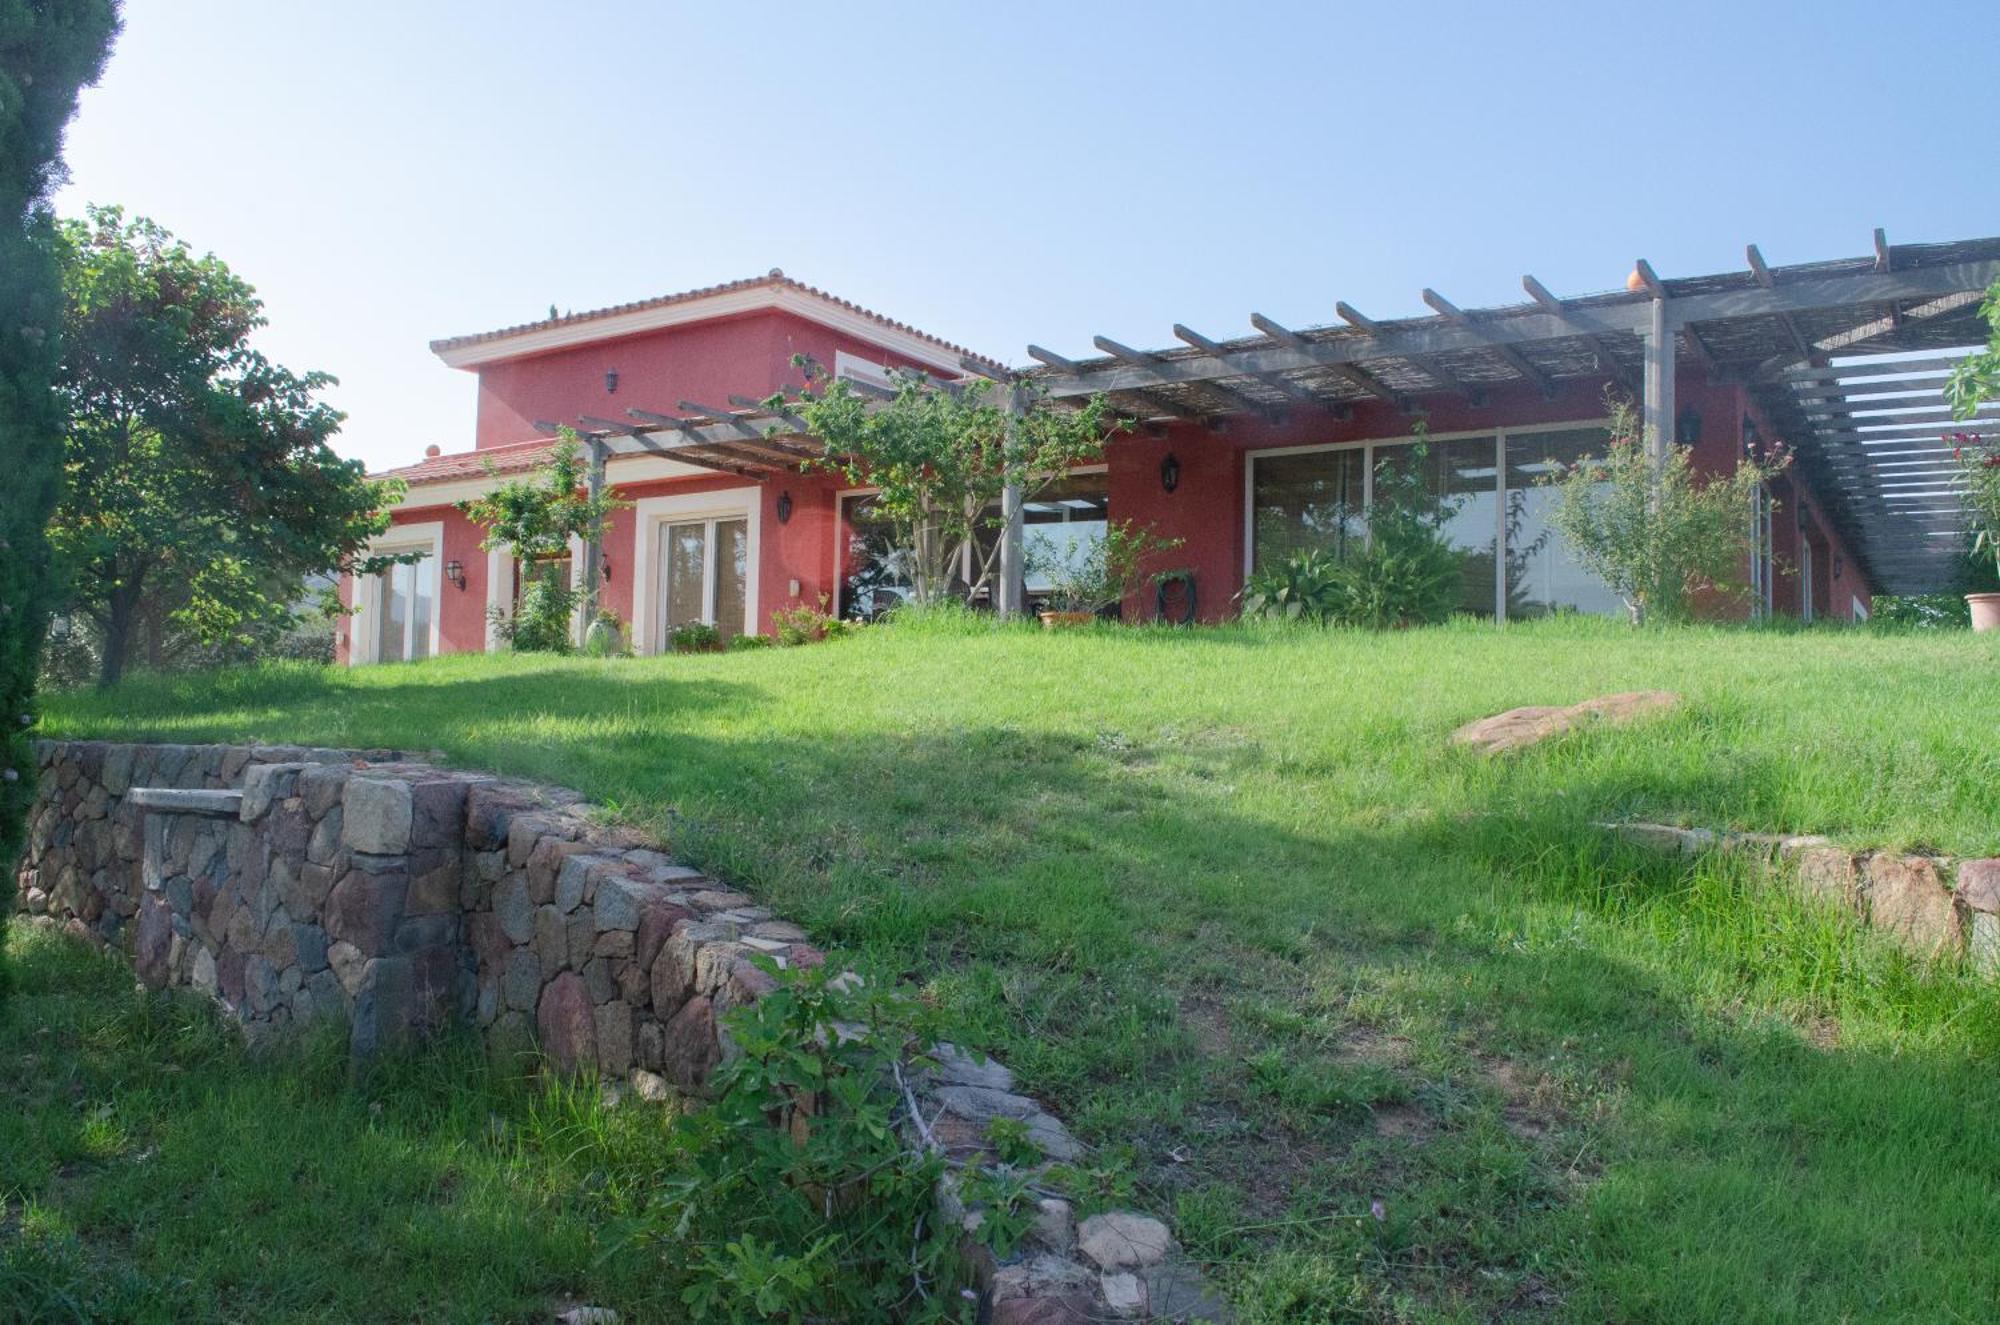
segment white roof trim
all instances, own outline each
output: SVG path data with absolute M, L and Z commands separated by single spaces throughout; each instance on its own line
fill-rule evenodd
M 747 289 L 728 291 L 618 314 L 582 319 L 561 325 L 519 332 L 437 350 L 439 358 L 450 367 L 465 368 L 750 312 L 772 310 L 788 312 L 942 370 L 954 378 L 962 375 L 957 353 L 912 332 L 897 328 L 834 301 L 789 285 L 765 284 Z

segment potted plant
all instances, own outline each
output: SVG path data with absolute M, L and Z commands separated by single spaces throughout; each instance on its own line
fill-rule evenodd
M 1060 548 L 1048 537 L 1039 534 L 1029 542 L 1026 561 L 1029 572 L 1045 580 L 1049 585 L 1040 618 L 1045 629 L 1071 628 L 1089 624 L 1102 612 L 1120 603 L 1128 593 L 1156 578 L 1142 570 L 1145 561 L 1181 546 L 1182 540 L 1162 538 L 1130 522 L 1107 522 L 1103 536 L 1086 544 L 1076 543 Z
M 618 613 L 608 608 L 601 609 L 586 631 L 584 638 L 583 651 L 587 656 L 599 657 L 622 656 L 627 652 L 624 620 Z
M 2000 443 L 1975 434 L 1960 433 L 1954 437 L 1954 456 L 1959 467 L 1961 491 L 1974 535 L 1972 556 L 1993 558 L 1996 568 L 2000 571 Z M 2000 630 L 2000 592 L 1979 592 L 1965 595 L 1974 631 Z

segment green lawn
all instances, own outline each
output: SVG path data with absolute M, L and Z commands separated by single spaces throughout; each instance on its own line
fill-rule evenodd
M 279 668 L 132 683 L 112 694 L 53 700 L 46 725 L 58 734 L 436 748 L 453 761 L 575 785 L 857 957 L 906 974 L 1102 1149 L 1100 1191 L 1168 1212 L 1250 1322 L 1361 1320 L 1767 1321 L 1986 1320 L 2000 1312 L 2000 1157 L 1986 1122 L 2000 1113 L 2000 994 L 1955 970 L 1923 970 L 1836 916 L 1809 911 L 1722 860 L 1687 867 L 1609 848 L 1587 824 L 1614 815 L 1826 833 L 1855 842 L 1998 853 L 2000 646 L 1982 637 L 1703 629 L 1658 633 L 1574 621 L 1368 635 L 1201 631 L 882 631 L 810 649 L 625 661 L 461 658 L 347 672 Z M 533 1127 L 494 1140 L 487 1116 L 548 1107 L 507 1084 L 404 1086 L 382 1111 L 329 1076 L 245 1066 L 206 1031 L 146 1041 L 121 983 L 44 944 L 25 955 L 27 995 L 0 1018 L 0 1189 L 29 1239 L 0 1232 L 0 1297 L 52 1282 L 39 1246 L 144 1287 L 192 1277 L 179 1318 L 421 1317 L 462 1296 L 465 1318 L 515 1318 L 567 1292 L 651 1318 L 642 1252 L 584 1253 L 629 1199 L 619 1161 L 546 1154 Z M 242 1255 L 190 1267 L 180 1211 L 220 1212 L 253 1197 L 249 1178 L 175 1157 L 191 1129 L 214 1155 L 296 1146 L 301 1162 L 388 1168 L 394 1198 L 339 1232 L 271 1190 Z M 1688 704 L 1666 718 L 1492 763 L 1445 748 L 1454 725 L 1503 708 L 1652 686 L 1681 690 Z M 577 1106 L 597 1146 L 615 1152 L 625 1123 Z M 465 1258 L 480 1236 L 505 1237 L 504 1268 Z M 63 1064 L 62 1074 L 11 1071 L 22 1053 Z M 419 1172 L 461 1175 L 419 1191 Z

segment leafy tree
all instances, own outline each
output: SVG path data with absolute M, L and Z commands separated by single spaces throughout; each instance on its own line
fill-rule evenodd
M 1007 486 L 1018 484 L 1029 501 L 1076 465 L 1100 457 L 1106 432 L 1117 425 L 1103 397 L 1094 397 L 1077 409 L 1058 407 L 1022 386 L 1019 408 L 1010 412 L 988 380 L 943 386 L 918 373 L 894 369 L 895 396 L 877 404 L 804 355 L 793 360 L 808 373 L 808 384 L 800 400 L 777 395 L 766 403 L 796 413 L 825 447 L 825 455 L 810 462 L 855 484 L 879 487 L 874 507 L 895 526 L 901 546 L 909 550 L 913 599 L 926 607 L 952 595 L 972 599 L 991 584 L 997 569 L 1000 539 L 980 537 L 1002 528 L 1001 497 Z M 954 573 L 970 550 L 972 568 L 962 580 Z
M 458 509 L 487 531 L 481 549 L 508 548 L 521 565 L 524 578 L 515 611 L 494 608 L 494 618 L 504 637 L 516 650 L 565 653 L 572 649 L 572 623 L 579 596 L 564 573 L 572 538 L 587 542 L 601 541 L 613 512 L 632 504 L 603 493 L 593 498 L 587 490 L 585 461 L 575 432 L 564 426 L 547 465 L 530 477 L 506 481 L 483 496 L 458 503 Z M 489 460 L 486 472 L 496 474 Z
M 1959 419 L 1969 419 L 1981 403 L 2000 400 L 2000 280 L 1996 280 L 1989 290 L 1980 310 L 1989 326 L 1988 341 L 1985 349 L 1967 357 L 1957 365 L 1945 388 L 1946 399 Z
M 291 614 L 306 575 L 338 569 L 371 574 L 392 559 L 361 556 L 369 540 L 389 526 L 386 511 L 400 485 L 367 480 L 361 463 L 339 458 L 328 444 L 344 416 L 316 397 L 334 379 L 323 373 L 293 374 L 249 346 L 250 334 L 266 322 L 254 290 L 213 255 L 198 256 L 157 224 L 106 206 L 60 226 L 66 340 L 57 387 L 70 416 L 64 452 L 66 488 L 49 533 L 65 578 L 65 610 L 95 627 L 101 652 L 100 685 L 115 685 L 131 659 L 141 623 L 153 613 L 207 643 L 224 641 Z
M 33 798 L 35 764 L 29 742 L 34 690 L 51 602 L 52 566 L 44 529 L 58 497 L 61 403 L 51 389 L 61 342 L 61 286 L 50 243 L 53 226 L 46 199 L 61 177 L 60 142 L 81 88 L 97 80 L 118 27 L 116 0 L 0 0 L 0 310 L 0 462 L 6 474 L 6 496 L 0 499 L 0 927 L 11 910 L 14 866 L 20 852 L 26 811 Z
M 1633 622 L 1686 620 L 1695 594 L 1704 588 L 1730 594 L 1742 591 L 1749 558 L 1752 517 L 1759 490 L 1786 467 L 1788 457 L 1742 457 L 1734 473 L 1697 478 L 1688 447 L 1669 445 L 1664 465 L 1655 466 L 1630 403 L 1612 400 L 1611 436 L 1605 457 L 1586 459 L 1544 477 L 1556 496 L 1547 519 L 1587 571 L 1600 577 L 1626 605 Z
M 1960 469 L 1960 493 L 1970 515 L 1974 532 L 1971 556 L 2000 571 L 2000 442 L 1970 431 L 1954 435 L 1954 454 Z M 1958 363 L 1944 391 L 1956 419 L 1971 420 L 1982 404 L 2000 400 L 2000 281 L 1994 282 L 1981 308 L 1990 329 L 1987 347 Z

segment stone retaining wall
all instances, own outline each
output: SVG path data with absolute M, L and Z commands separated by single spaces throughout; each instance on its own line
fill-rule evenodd
M 141 979 L 156 986 L 188 985 L 215 996 L 253 1038 L 317 1019 L 345 1019 L 357 1058 L 459 1021 L 475 1026 L 495 1050 L 539 1048 L 564 1070 L 593 1069 L 619 1080 L 638 1068 L 685 1092 L 699 1090 L 724 1050 L 715 1019 L 771 983 L 747 958 L 761 951 L 781 966 L 821 962 L 801 930 L 621 832 L 590 823 L 576 794 L 411 762 L 392 752 L 46 743 L 39 748 L 42 787 L 20 880 L 21 908 L 130 953 Z M 221 790 L 241 787 L 236 803 L 134 794 L 134 788 Z
M 2000 974 L 2000 858 L 1957 859 L 1938 855 L 1849 850 L 1819 836 L 1721 832 L 1642 823 L 1604 825 L 1630 841 L 1691 854 L 1716 849 L 1759 854 L 1805 894 L 1850 911 L 1868 925 L 1881 930 L 1911 952 L 1924 957 L 1966 958 L 1984 975 Z
M 757 953 L 784 969 L 824 962 L 800 929 L 625 831 L 594 822 L 575 792 L 441 768 L 391 751 L 44 742 L 37 746 L 41 777 L 17 904 L 35 920 L 129 954 L 146 984 L 191 986 L 214 997 L 253 1040 L 319 1021 L 345 1021 L 357 1059 L 455 1024 L 472 1025 L 494 1051 L 538 1050 L 563 1071 L 595 1071 L 651 1100 L 699 1093 L 732 1045 L 718 1018 L 774 986 Z M 1058 1193 L 1043 1191 L 1036 1233 L 1008 1264 L 982 1264 L 983 1316 L 998 1325 L 1063 1325 L 1108 1319 L 1217 1320 L 1223 1313 L 1158 1221 L 1119 1211 L 1075 1223 Z M 1023 1120 L 1047 1164 L 1081 1159 L 1085 1152 L 1059 1121 L 1014 1088 L 1006 1068 L 943 1047 L 940 1068 L 912 1083 L 928 1131 L 955 1165 L 990 1163 L 985 1128 L 995 1116 Z

